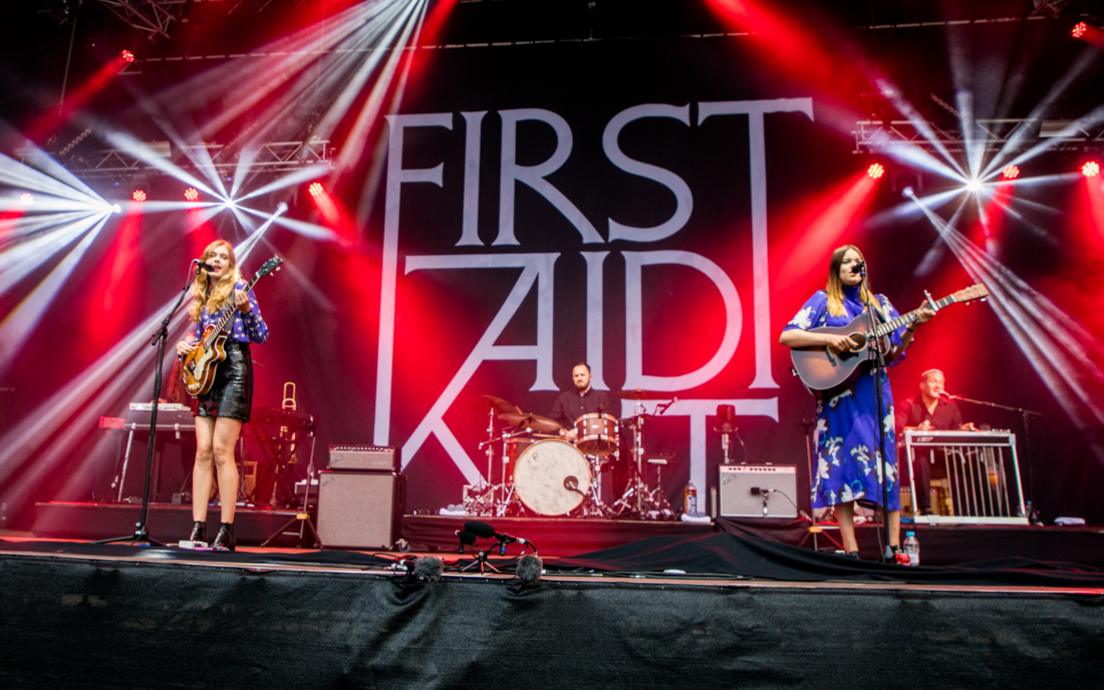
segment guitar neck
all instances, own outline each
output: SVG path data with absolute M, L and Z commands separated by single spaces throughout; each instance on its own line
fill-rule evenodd
M 903 326 L 906 326 L 916 321 L 919 317 L 919 313 L 920 309 L 918 308 L 901 315 L 897 318 L 878 326 L 872 331 L 873 337 L 880 338 L 890 334 Z M 936 311 L 956 302 L 954 295 L 950 295 L 933 303 Z
M 219 334 L 224 331 L 231 321 L 237 309 L 235 305 L 229 308 L 224 310 L 213 332 Z M 247 284 L 244 289 L 247 294 L 255 285 L 262 276 L 257 274 Z

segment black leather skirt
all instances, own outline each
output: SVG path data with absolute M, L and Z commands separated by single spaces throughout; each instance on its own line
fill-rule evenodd
M 253 379 L 252 361 L 248 344 L 228 341 L 225 346 L 226 358 L 218 365 L 213 383 L 209 392 L 193 400 L 193 413 L 197 416 L 234 418 L 245 422 L 249 421 L 251 410 Z

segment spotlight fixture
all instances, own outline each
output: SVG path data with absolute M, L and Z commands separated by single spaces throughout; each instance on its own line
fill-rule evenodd
M 905 186 L 901 191 L 902 196 L 908 198 L 915 198 L 915 192 L 912 186 Z
M 121 51 L 120 56 L 123 61 L 129 64 L 134 62 L 136 58 L 133 52 L 125 49 Z
M 133 190 L 131 197 L 133 201 L 139 203 L 143 202 L 147 200 L 147 192 L 141 188 L 137 188 Z
M 885 174 L 885 167 L 879 163 L 872 163 L 867 169 L 867 176 L 872 179 L 876 180 L 882 178 Z
M 277 214 L 282 214 L 288 211 L 288 206 L 286 202 L 282 201 L 278 203 L 276 208 Z
M 35 200 L 34 195 L 29 192 L 24 192 L 20 194 L 19 199 L 20 204 L 24 206 L 30 206 L 34 204 Z
M 308 186 L 308 191 L 312 197 L 317 199 L 322 196 L 324 192 L 324 188 L 320 182 L 313 182 Z
M 966 182 L 965 187 L 966 191 L 970 192 L 975 194 L 981 191 L 982 187 L 982 183 L 976 178 L 971 178 Z
M 187 201 L 194 202 L 199 199 L 199 194 L 198 190 L 194 187 L 188 187 L 184 192 L 184 197 Z
M 1092 178 L 1100 175 L 1100 163 L 1094 160 L 1095 161 L 1089 161 L 1083 164 L 1080 169 L 1082 175 L 1087 178 Z
M 1071 37 L 1079 39 L 1085 36 L 1088 31 L 1088 27 L 1087 23 L 1083 21 L 1079 21 L 1078 23 L 1074 25 L 1071 31 Z
M 1021 171 L 1017 165 L 1008 165 L 1002 170 L 1001 177 L 1005 180 L 1013 180 L 1019 177 Z

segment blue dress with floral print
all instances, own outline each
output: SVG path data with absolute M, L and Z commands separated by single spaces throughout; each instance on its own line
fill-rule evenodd
M 859 377 L 853 386 L 832 398 L 817 401 L 816 454 L 816 470 L 811 493 L 813 509 L 859 500 L 881 505 L 882 501 L 878 452 L 879 435 L 876 420 L 875 376 L 870 370 Z M 812 295 L 785 328 L 807 330 L 823 326 L 845 326 L 865 311 L 856 287 L 844 287 L 844 315 L 836 316 L 828 313 L 826 292 L 822 290 Z M 886 430 L 886 472 L 889 510 L 898 510 L 900 506 L 892 394 L 888 380 L 883 382 L 883 424 Z M 875 297 L 890 321 L 900 315 L 883 294 Z M 891 342 L 899 348 L 904 328 L 891 334 Z

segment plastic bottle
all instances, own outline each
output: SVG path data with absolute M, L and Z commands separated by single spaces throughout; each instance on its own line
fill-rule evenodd
M 914 530 L 908 530 L 902 545 L 902 551 L 908 555 L 909 560 L 908 565 L 914 567 L 920 565 L 920 546 Z
M 695 515 L 698 513 L 697 504 L 697 491 L 695 486 L 692 482 L 688 482 L 684 489 L 684 514 Z

